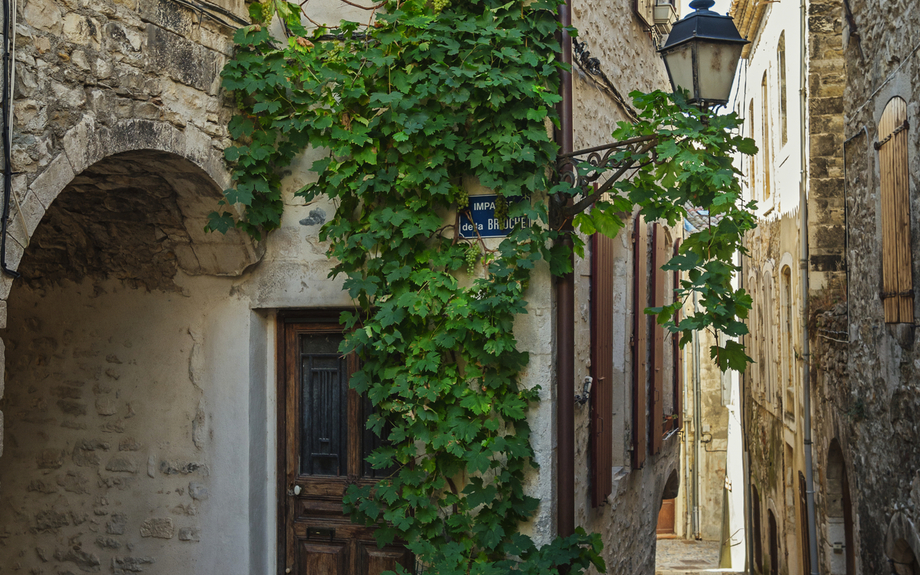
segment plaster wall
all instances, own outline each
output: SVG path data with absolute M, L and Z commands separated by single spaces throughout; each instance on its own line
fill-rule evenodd
M 231 280 L 183 277 L 184 294 L 135 291 L 117 281 L 85 282 L 38 290 L 22 288 L 12 292 L 10 322 L 5 336 L 8 380 L 5 398 L 7 448 L 0 469 L 0 532 L 3 549 L 0 572 L 56 570 L 123 572 L 141 569 L 162 572 L 234 572 L 249 560 L 247 546 L 237 544 L 249 538 L 248 429 L 234 423 L 250 419 L 247 402 L 236 399 L 249 395 L 249 341 L 236 335 L 248 332 L 249 310 L 240 297 L 228 297 Z
M 746 179 L 746 198 L 756 200 L 758 204 L 758 218 L 771 219 L 795 210 L 799 203 L 800 186 L 802 126 L 800 121 L 801 101 L 799 94 L 802 60 L 800 54 L 801 33 L 799 24 L 801 20 L 798 4 L 777 2 L 766 4 L 760 26 L 748 40 L 752 41 L 748 57 L 742 60 L 736 81 L 735 110 L 744 121 L 742 129 L 745 136 L 754 138 L 759 149 L 758 154 L 746 160 L 742 166 Z M 778 54 L 781 37 L 785 48 L 785 61 L 786 141 L 782 139 L 781 86 L 781 69 Z M 733 6 L 733 11 L 740 10 L 748 2 L 738 1 Z M 770 195 L 766 197 L 765 184 L 768 175 L 770 182 Z M 762 89 L 765 78 L 766 92 Z
M 682 473 L 679 499 L 680 503 L 675 513 L 678 518 L 677 534 L 688 539 L 699 538 L 710 541 L 722 541 L 723 496 L 726 483 L 729 430 L 729 412 L 724 402 L 723 374 L 709 357 L 709 348 L 716 343 L 710 332 L 703 332 L 683 350 L 686 373 L 684 381 L 684 433 L 681 447 Z M 699 383 L 700 421 L 697 426 L 696 392 L 697 381 Z M 698 481 L 698 501 L 694 502 L 694 478 Z M 695 528 L 695 508 L 699 507 L 700 525 Z M 698 367 L 696 361 L 697 353 L 700 359 Z M 688 306 L 688 313 L 692 313 L 692 306 Z M 701 442 L 697 448 L 697 438 Z

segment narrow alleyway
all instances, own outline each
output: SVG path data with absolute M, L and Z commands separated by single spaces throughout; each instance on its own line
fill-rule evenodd
M 742 570 L 726 569 L 719 568 L 719 541 L 701 541 L 681 539 L 658 539 L 656 551 L 656 575 L 690 575 L 708 573 L 716 573 L 730 575 L 743 572 Z

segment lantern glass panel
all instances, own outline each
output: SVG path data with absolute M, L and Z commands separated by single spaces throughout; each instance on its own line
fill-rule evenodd
M 674 90 L 681 89 L 687 90 L 690 94 L 691 100 L 694 96 L 693 73 L 692 48 L 691 43 L 685 43 L 663 54 L 666 65 L 672 81 L 672 86 Z
M 698 60 L 696 64 L 699 68 L 699 85 L 700 91 L 699 98 L 704 102 L 723 103 L 728 101 L 737 63 L 743 48 L 743 44 L 733 44 L 698 42 Z

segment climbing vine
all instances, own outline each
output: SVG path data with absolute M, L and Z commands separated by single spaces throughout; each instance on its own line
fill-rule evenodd
M 223 71 L 224 87 L 235 94 L 239 112 L 228 125 L 236 144 L 225 151 L 236 184 L 225 192 L 224 209 L 211 215 L 210 230 L 225 231 L 234 225 L 257 237 L 279 226 L 283 208 L 279 174 L 308 145 L 328 152 L 312 166 L 319 178 L 296 193 L 308 201 L 323 195 L 337 203 L 337 210 L 320 234 L 329 241 L 333 275 L 342 276 L 358 311 L 341 315 L 348 333 L 341 351 L 358 355 L 362 365 L 350 383 L 376 406 L 367 426 L 387 440 L 367 460 L 385 476 L 371 488 L 350 487 L 345 504 L 354 519 L 375 526 L 379 543 L 402 539 L 429 572 L 443 575 L 580 572 L 591 564 L 604 571 L 599 537 L 581 531 L 538 548 L 519 528 L 535 511 L 539 502 L 525 493 L 525 482 L 534 469 L 528 413 L 540 390 L 520 385 L 529 354 L 518 350 L 513 328 L 516 316 L 527 313 L 526 297 L 532 270 L 545 261 L 554 275 L 571 271 L 570 253 L 558 239 L 573 220 L 554 215 L 577 190 L 552 183 L 557 147 L 547 130 L 555 118 L 559 76 L 556 10 L 560 0 L 388 1 L 364 24 L 304 27 L 298 5 L 277 0 L 249 6 L 254 24 L 235 33 L 236 54 Z M 634 151 L 640 167 L 633 180 L 620 182 L 616 199 L 594 202 L 592 210 L 571 215 L 581 231 L 614 234 L 622 225 L 617 214 L 639 206 L 648 217 L 678 222 L 685 204 L 708 206 L 722 221 L 686 243 L 671 267 L 689 272 L 681 293 L 701 292 L 707 313 L 670 327 L 683 331 L 710 326 L 737 336 L 749 302 L 726 281 L 733 267 L 728 251 L 740 246 L 740 234 L 752 225 L 727 154 L 751 145 L 728 131 L 738 123 L 736 117 L 706 118 L 677 98 L 658 93 L 636 99 L 643 111 L 638 125 L 622 125 L 616 136 L 654 135 L 654 150 Z M 458 215 L 469 203 L 464 180 L 474 180 L 498 194 L 497 209 L 511 217 L 526 216 L 531 225 L 517 227 L 496 247 L 459 237 Z M 718 349 L 727 365 L 744 366 L 744 350 Z M 276 14 L 285 33 L 268 31 Z M 239 219 L 225 209 L 232 204 L 243 210 Z M 655 310 L 665 319 L 674 309 Z

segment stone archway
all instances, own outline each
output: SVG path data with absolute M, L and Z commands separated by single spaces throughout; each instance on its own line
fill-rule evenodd
M 212 181 L 205 196 L 212 196 L 207 211 L 196 215 L 200 220 L 216 205 L 220 190 L 230 185 L 230 178 L 224 164 L 218 142 L 190 124 L 181 130 L 166 122 L 136 119 L 121 121 L 110 127 L 96 124 L 94 116 L 86 115 L 83 120 L 66 132 L 62 139 L 63 149 L 26 188 L 26 179 L 18 179 L 14 186 L 18 209 L 12 209 L 6 260 L 11 269 L 18 269 L 19 264 L 35 230 L 58 195 L 81 173 L 106 158 L 134 151 L 158 150 L 188 161 L 188 171 L 195 167 Z M 233 240 L 238 242 L 251 264 L 261 258 L 264 249 L 247 238 L 238 237 Z M 12 286 L 12 279 L 0 274 L 0 300 L 5 300 Z M 0 328 L 5 319 L 0 306 Z
M 74 171 L 69 155 L 34 181 L 26 198 L 42 198 L 39 222 L 20 219 L 22 254 L 16 262 L 22 275 L 9 294 L 9 323 L 5 334 L 8 383 L 2 405 L 6 415 L 7 444 L 0 469 L 0 527 L 6 544 L 0 570 L 50 568 L 91 571 L 110 565 L 115 573 L 154 569 L 161 572 L 193 572 L 198 560 L 228 567 L 241 561 L 246 520 L 228 526 L 227 514 L 244 515 L 247 491 L 236 477 L 238 461 L 228 456 L 238 449 L 223 431 L 238 427 L 237 438 L 248 436 L 240 421 L 248 386 L 247 359 L 248 302 L 233 295 L 234 281 L 259 259 L 260 249 L 240 234 L 204 235 L 204 220 L 220 196 L 220 187 L 206 169 L 213 154 L 208 147 L 193 161 L 192 142 L 172 126 L 133 122 L 123 127 L 133 140 L 105 131 L 86 145 L 87 158 L 113 150 L 65 181 L 63 176 Z M 206 525 L 224 525 L 220 537 Z M 221 505 L 208 502 L 216 493 Z

